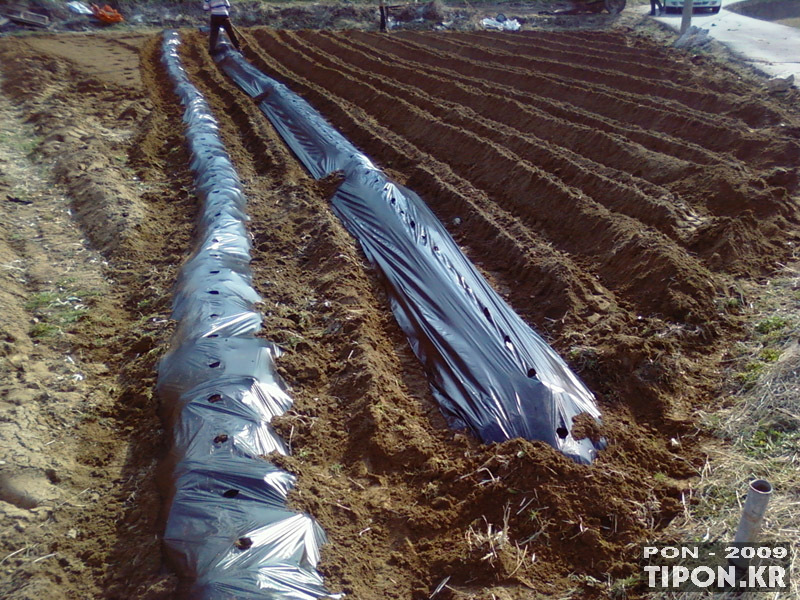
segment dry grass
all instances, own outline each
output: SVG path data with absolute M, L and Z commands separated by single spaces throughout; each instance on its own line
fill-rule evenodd
M 509 534 L 509 526 L 510 508 L 507 504 L 504 511 L 503 522 L 501 526 L 496 526 L 489 522 L 484 515 L 483 520 L 483 527 L 476 528 L 471 525 L 465 535 L 469 547 L 474 550 L 482 554 L 481 560 L 494 564 L 498 558 L 501 551 L 511 546 Z
M 522 568 L 536 561 L 536 555 L 529 550 L 524 543 L 512 542 L 509 533 L 509 521 L 511 514 L 511 506 L 507 503 L 504 508 L 502 525 L 492 525 L 484 515 L 482 525 L 477 528 L 471 525 L 465 533 L 466 540 L 469 548 L 479 556 L 481 561 L 485 561 L 502 571 L 505 578 L 512 579 Z M 500 567 L 503 555 L 510 557 L 510 562 Z
M 790 575 L 791 589 L 783 592 L 713 593 L 655 593 L 648 596 L 656 600 L 696 600 L 708 598 L 747 600 L 774 598 L 800 600 L 800 572 L 798 558 L 800 547 L 800 345 L 797 340 L 800 335 L 800 293 L 800 266 L 787 267 L 777 278 L 752 290 L 753 304 L 744 306 L 753 335 L 739 346 L 729 374 L 732 388 L 722 410 L 697 413 L 698 422 L 718 440 L 707 447 L 707 459 L 696 484 L 684 498 L 684 514 L 674 520 L 666 533 L 671 539 L 688 541 L 733 541 L 749 482 L 754 479 L 766 479 L 772 483 L 773 491 L 760 535 L 760 540 L 791 543 L 793 549 Z

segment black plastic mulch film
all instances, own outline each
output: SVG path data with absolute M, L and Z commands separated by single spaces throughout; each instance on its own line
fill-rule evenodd
M 253 309 L 260 297 L 251 286 L 250 243 L 246 228 L 245 199 L 237 175 L 217 133 L 218 126 L 201 94 L 190 82 L 178 56 L 179 37 L 176 31 L 164 32 L 162 48 L 163 61 L 185 109 L 186 137 L 191 150 L 196 193 L 201 202 L 200 235 L 195 251 L 182 268 L 175 290 L 172 318 L 179 322 L 169 351 L 160 362 L 157 386 L 167 421 L 174 431 L 174 491 L 164 538 L 167 553 L 191 598 L 214 600 L 233 598 L 305 600 L 330 597 L 316 568 L 325 534 L 312 517 L 289 510 L 285 500 L 295 478 L 261 458 L 273 451 L 287 454 L 286 446 L 269 425 L 272 418 L 283 413 L 292 405 L 273 364 L 279 348 L 253 335 L 261 329 L 262 316 Z
M 584 412 L 599 421 L 600 414 L 592 394 L 557 354 L 505 302 L 480 275 L 425 203 L 412 191 L 391 181 L 301 97 L 259 71 L 226 44 L 215 59 L 222 70 L 253 99 L 311 174 L 318 179 L 340 170 L 345 179 L 331 201 L 333 210 L 362 247 L 368 259 L 386 276 L 392 311 L 428 375 L 433 393 L 453 428 L 469 427 L 486 444 L 518 437 L 546 442 L 580 463 L 590 463 L 606 442 L 572 438 L 573 418 Z

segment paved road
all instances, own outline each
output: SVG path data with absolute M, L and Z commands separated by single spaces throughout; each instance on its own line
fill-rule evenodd
M 716 15 L 702 13 L 693 15 L 692 25 L 706 29 L 713 38 L 726 45 L 741 58 L 769 76 L 785 76 L 791 73 L 795 74 L 795 85 L 800 86 L 800 29 L 744 16 L 725 9 L 725 5 L 734 3 L 728 0 L 723 0 L 722 10 Z M 676 30 L 680 28 L 681 14 L 666 14 L 654 19 Z M 644 12 L 649 12 L 649 4 L 641 8 Z

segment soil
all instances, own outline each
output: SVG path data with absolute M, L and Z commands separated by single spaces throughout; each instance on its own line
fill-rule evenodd
M 252 102 L 220 74 L 206 52 L 206 37 L 194 30 L 182 32 L 184 67 L 211 104 L 250 201 L 254 286 L 264 299 L 265 336 L 287 350 L 278 363 L 296 404 L 276 425 L 294 450 L 290 458 L 272 457 L 300 477 L 291 503 L 317 517 L 329 537 L 321 565 L 329 589 L 360 599 L 451 599 L 593 598 L 609 596 L 609 582 L 636 574 L 639 544 L 663 533 L 706 460 L 695 411 L 714 409 L 726 351 L 742 336 L 740 288 L 746 282 L 766 278 L 793 255 L 798 241 L 798 92 L 769 96 L 758 81 L 713 55 L 671 50 L 631 22 L 608 20 L 601 29 L 569 29 L 532 29 L 516 34 L 412 32 L 245 30 L 245 55 L 253 64 L 295 89 L 389 173 L 424 197 L 476 265 L 523 318 L 544 335 L 595 392 L 604 417 L 602 432 L 609 444 L 592 467 L 576 465 L 544 444 L 519 440 L 488 446 L 446 427 L 415 358 L 390 312 L 382 282 L 327 206 L 334 182 L 311 180 Z M 169 476 L 158 469 L 169 445 L 153 390 L 156 363 L 170 342 L 170 287 L 191 245 L 196 210 L 176 97 L 160 63 L 158 36 L 145 31 L 45 35 L 0 39 L 0 212 L 0 307 L 9 316 L 0 327 L 0 429 L 7 443 L 0 451 L 0 596 L 11 598 L 167 598 L 177 589 L 158 544 Z

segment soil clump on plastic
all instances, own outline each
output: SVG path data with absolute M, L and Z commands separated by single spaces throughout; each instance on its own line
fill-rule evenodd
M 246 189 L 253 241 L 254 287 L 264 298 L 265 336 L 286 350 L 278 362 L 296 406 L 275 424 L 292 448 L 292 457 L 269 457 L 299 476 L 292 504 L 314 515 L 330 537 L 320 565 L 330 589 L 358 599 L 454 598 L 609 597 L 614 583 L 637 574 L 639 543 L 653 539 L 678 514 L 705 459 L 693 412 L 716 405 L 724 354 L 740 335 L 740 282 L 765 278 L 795 252 L 800 118 L 788 98 L 770 97 L 751 79 L 711 57 L 667 50 L 635 30 L 526 31 L 514 36 L 483 33 L 278 31 L 260 28 L 245 30 L 245 57 L 305 97 L 374 161 L 426 200 L 466 253 L 515 310 L 556 348 L 596 394 L 605 421 L 600 429 L 580 419 L 573 433 L 610 442 L 593 466 L 578 466 L 542 443 L 519 440 L 488 446 L 447 427 L 428 389 L 424 373 L 391 315 L 381 281 L 327 205 L 336 179 L 315 182 L 302 168 L 254 104 L 219 73 L 207 53 L 205 36 L 186 30 L 181 53 L 191 79 L 207 97 Z M 9 157 L 2 157 L 0 263 L 7 265 L 0 305 L 15 316 L 0 332 L 7 371 L 0 380 L 0 426 L 28 441 L 23 452 L 0 455 L 0 592 L 11 599 L 39 596 L 167 598 L 175 588 L 160 556 L 161 506 L 156 470 L 168 447 L 153 394 L 154 366 L 169 341 L 170 286 L 191 245 L 196 205 L 182 142 L 181 112 L 160 62 L 157 36 L 132 34 L 0 39 L 3 111 L 36 137 L 35 149 L 18 153 L 45 175 L 35 194 L 22 199 Z M 77 310 L 68 323 L 53 320 L 60 301 Z M 27 227 L 39 222 L 54 230 L 52 243 Z

